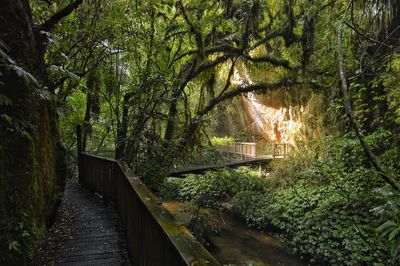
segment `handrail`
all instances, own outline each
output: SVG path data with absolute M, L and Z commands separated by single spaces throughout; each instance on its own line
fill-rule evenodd
M 220 265 L 216 259 L 200 244 L 184 226 L 175 224 L 172 215 L 163 207 L 161 203 L 142 182 L 138 177 L 134 176 L 126 166 L 118 161 L 84 153 L 79 149 L 78 154 L 79 182 L 93 191 L 99 194 L 107 201 L 113 201 L 118 209 L 127 240 L 128 253 L 133 265 L 147 266 L 148 265 L 154 266 L 203 265 Z
M 268 156 L 272 156 L 272 158 L 281 158 L 286 156 L 290 147 L 290 145 L 286 143 L 274 143 L 270 144 L 271 148 L 271 154 L 258 154 L 258 143 L 252 142 L 235 142 L 232 144 L 227 146 L 223 146 L 219 148 L 220 153 L 227 153 L 235 155 L 240 155 L 241 160 L 245 159 L 249 159 L 256 158 L 259 156 L 263 157 Z
M 273 158 L 280 157 L 286 157 L 286 156 L 288 152 L 289 147 L 290 149 L 290 145 L 286 143 L 275 143 L 277 144 L 273 144 L 272 149 L 272 156 Z
M 254 158 L 256 158 L 256 143 L 244 142 L 235 142 L 233 148 L 233 153 L 241 156 L 241 159 Z

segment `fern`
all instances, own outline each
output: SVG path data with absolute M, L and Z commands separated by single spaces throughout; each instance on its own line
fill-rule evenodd
M 8 56 L 6 52 L 7 48 L 5 44 L 4 43 L 0 41 L 0 68 L 2 68 L 8 71 L 11 71 L 15 73 L 19 78 L 23 79 L 26 84 L 28 85 L 32 85 L 39 88 L 39 84 L 36 78 L 30 73 L 23 68 L 17 65 L 17 63 Z
M 377 232 L 381 234 L 383 236 L 385 236 L 390 233 L 391 229 L 397 227 L 397 225 L 394 221 L 390 220 L 391 221 L 387 221 L 379 226 L 377 229 Z

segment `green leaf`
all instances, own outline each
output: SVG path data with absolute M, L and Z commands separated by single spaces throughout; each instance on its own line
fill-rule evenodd
M 15 241 L 10 242 L 8 246 L 9 250 L 18 251 L 20 251 L 20 245 L 18 241 L 14 240 Z
M 22 78 L 26 83 L 36 85 L 34 86 L 39 86 L 39 84 L 37 80 L 33 75 L 22 68 L 16 65 L 8 65 L 8 68 L 15 72 L 16 73 L 18 77 Z
M 396 223 L 394 222 L 395 221 L 389 220 L 378 227 L 377 230 L 380 233 L 384 233 L 384 231 L 388 231 L 386 230 L 392 227 L 395 227 L 396 225 Z
M 400 227 L 398 227 L 389 234 L 389 240 L 391 241 L 396 237 L 399 235 L 400 231 Z
M 21 133 L 21 135 L 25 137 L 31 141 L 33 140 L 32 135 L 27 131 L 26 130 L 22 130 Z
M 13 119 L 9 116 L 6 114 L 1 114 L 0 117 L 8 123 L 9 125 L 13 125 Z
M 11 106 L 12 104 L 12 100 L 6 96 L 1 94 L 0 95 L 0 106 Z

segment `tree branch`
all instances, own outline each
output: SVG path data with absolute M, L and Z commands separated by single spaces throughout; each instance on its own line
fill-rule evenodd
M 230 80 L 233 74 L 234 74 L 235 62 L 232 58 L 231 62 L 232 61 L 231 65 L 226 82 L 224 87 L 219 94 L 218 97 L 221 97 L 230 86 L 231 84 Z
M 261 92 L 273 89 L 278 89 L 284 87 L 292 86 L 297 84 L 298 83 L 294 83 L 289 80 L 284 80 L 274 83 L 261 83 L 253 84 L 245 86 L 240 86 L 223 94 L 218 97 L 213 99 L 204 109 L 197 113 L 200 117 L 206 114 L 210 111 L 219 103 L 225 100 L 230 99 L 243 94 L 250 92 Z
M 211 61 L 206 61 L 201 64 L 187 77 L 187 81 L 189 81 L 193 79 L 203 72 L 224 62 L 230 58 L 231 58 L 231 55 L 224 55 L 217 57 L 215 60 Z
M 51 31 L 59 21 L 70 14 L 78 7 L 82 4 L 83 0 L 76 0 L 65 7 L 56 13 L 52 16 L 46 21 L 41 25 L 40 24 L 40 29 L 47 32 Z
M 248 55 L 243 55 L 244 58 L 255 63 L 267 62 L 275 66 L 281 66 L 291 70 L 294 69 L 290 66 L 290 62 L 288 60 L 281 58 L 273 56 L 266 56 L 258 57 L 254 58 Z
M 203 43 L 201 34 L 196 28 L 190 20 L 187 14 L 183 5 L 182 1 L 179 1 L 178 3 L 179 9 L 180 7 L 184 19 L 188 25 L 191 33 L 193 33 L 195 36 L 196 43 L 200 52 L 200 54 L 202 54 L 203 48 Z
M 364 34 L 360 32 L 360 31 L 350 24 L 344 21 L 343 23 L 356 32 L 357 34 L 365 39 L 375 43 L 383 45 L 387 47 L 388 48 L 390 48 L 390 46 L 384 43 L 367 36 L 367 35 Z
M 225 52 L 238 54 L 242 54 L 243 50 L 243 49 L 233 47 L 233 45 L 227 44 L 223 44 L 221 45 L 203 48 L 203 51 L 202 51 L 205 56 L 211 55 L 211 54 L 219 52 Z M 178 61 L 187 56 L 192 55 L 197 53 L 201 53 L 199 49 L 194 49 L 183 53 L 175 58 L 174 61 Z
M 244 86 L 240 86 L 230 91 L 220 95 L 212 100 L 207 106 L 197 113 L 196 117 L 192 121 L 189 126 L 186 130 L 180 143 L 181 147 L 186 147 L 188 142 L 194 135 L 196 131 L 201 124 L 202 117 L 212 110 L 216 105 L 225 100 L 230 99 L 245 93 L 252 92 L 260 92 L 268 90 L 277 89 L 284 87 L 291 86 L 295 85 L 296 83 L 291 82 L 288 80 L 284 80 L 274 83 L 261 83 Z

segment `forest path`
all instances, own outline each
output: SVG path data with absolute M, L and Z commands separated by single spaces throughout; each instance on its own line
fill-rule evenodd
M 48 234 L 45 241 L 39 250 L 34 261 L 34 265 L 111 265 L 130 265 L 127 253 L 125 238 L 118 213 L 112 205 L 108 205 L 101 199 L 76 182 L 68 182 L 66 186 L 63 201 L 58 211 L 56 221 L 49 230 Z

